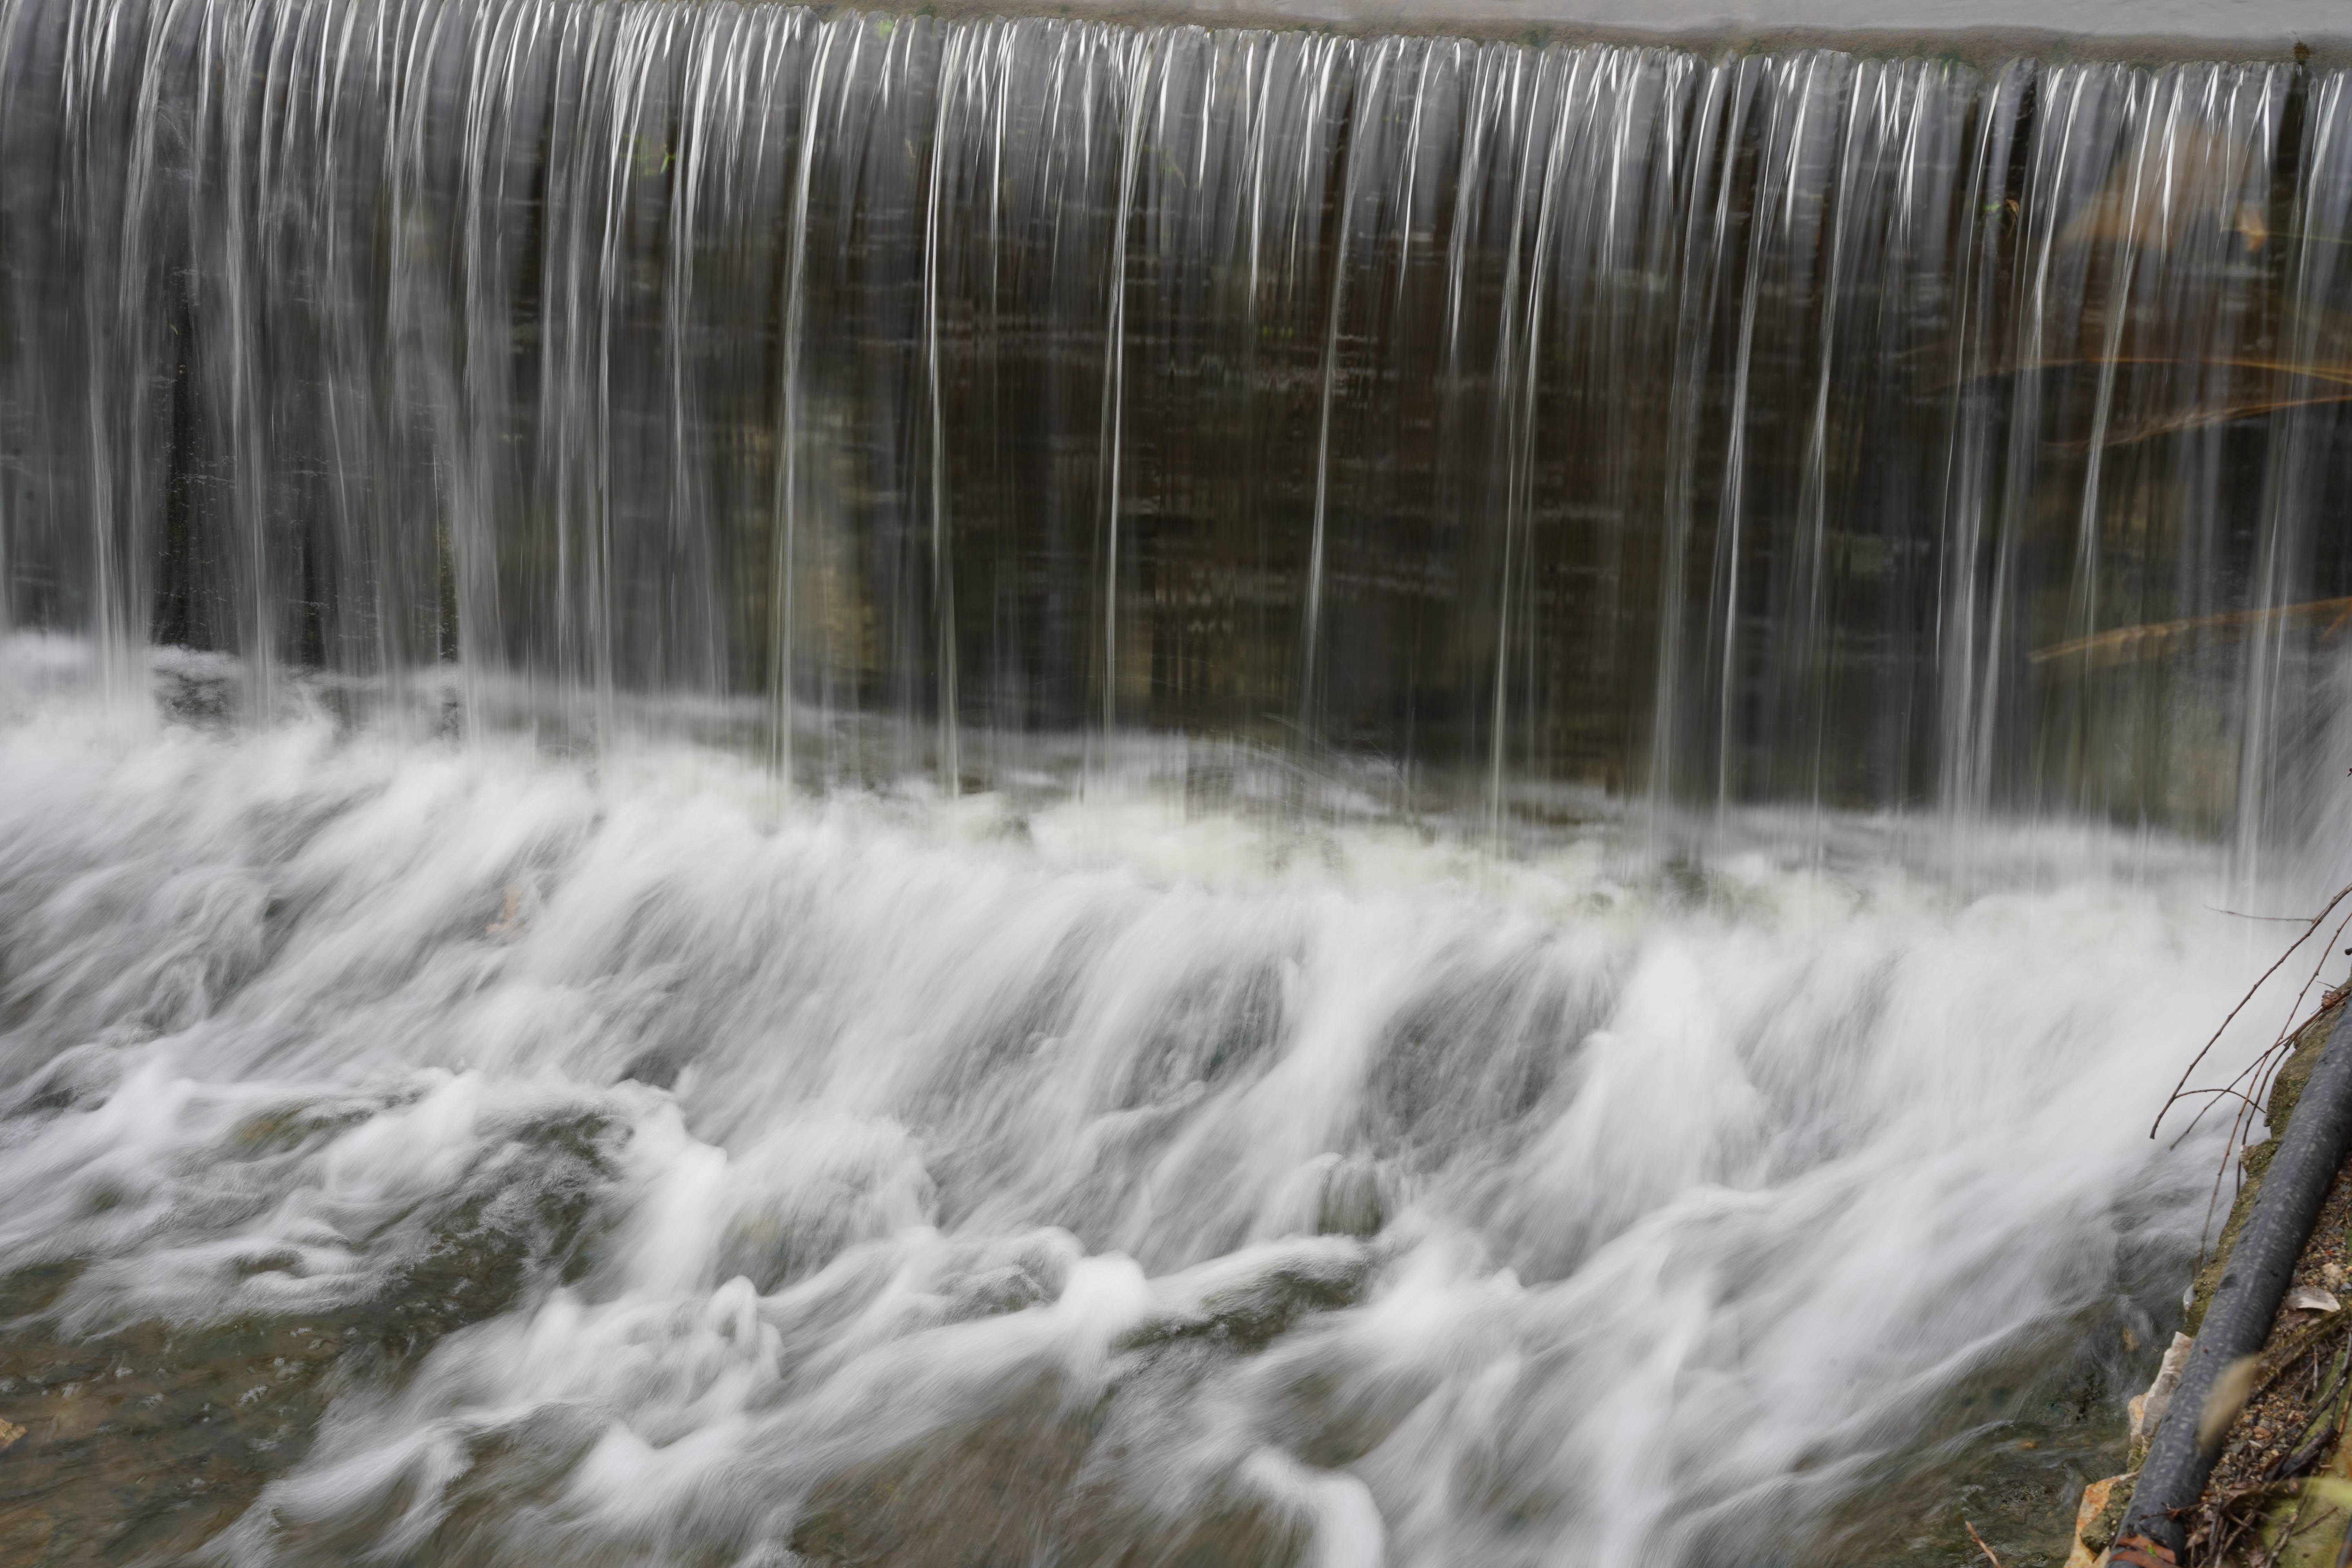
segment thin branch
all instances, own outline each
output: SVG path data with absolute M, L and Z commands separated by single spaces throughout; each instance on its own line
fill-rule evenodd
M 2352 596 L 2263 609 L 2233 611 L 2179 620 L 2131 626 L 2074 638 L 2028 652 L 2028 666 L 2036 668 L 2076 656 L 2099 656 L 2099 667 L 2146 655 L 2152 647 L 2192 632 L 2266 626 L 2276 621 L 2332 616 L 2331 632 L 2352 616 Z
M 2180 356 L 2118 354 L 2079 357 L 2052 357 L 1986 368 L 1943 384 L 1953 385 L 2032 372 L 2063 369 L 2099 369 L 2127 366 L 2152 367 L 2221 367 L 2281 374 L 2288 376 L 2338 384 L 2352 383 L 2352 365 L 2336 365 L 2244 356 Z
M 2202 1096 L 2221 1096 L 2232 1097 L 2249 1106 L 2260 1109 L 2258 1100 L 2247 1092 L 2233 1086 L 2220 1087 L 2183 1090 L 2177 1098 L 2183 1100 Z M 2179 1142 L 2178 1138 L 2171 1147 L 2178 1148 Z
M 2164 418 L 2153 419 L 2138 426 L 2108 436 L 2099 446 L 2107 448 L 2131 445 L 2149 439 L 2288 409 L 2322 405 L 2352 400 L 2352 393 L 2336 392 L 2306 397 L 2270 397 L 2252 399 L 2239 403 L 2207 405 Z M 2078 454 L 2090 452 L 2093 442 L 2066 443 L 2064 449 Z
M 2269 980 L 2304 943 L 2326 918 L 2352 895 L 2352 884 L 2346 885 L 2311 920 L 2305 932 L 2285 950 L 2253 984 L 2191 1059 L 2151 1125 L 2149 1135 L 2154 1140 L 2163 1119 L 2181 1095 L 2197 1067 L 2200 1065 L 2233 1021 Z
M 2306 923 L 2305 917 L 2293 916 L 2273 916 L 2261 915 L 2224 909 L 2217 906 L 2207 904 L 2202 906 L 2209 910 L 2232 917 L 2262 921 L 2273 921 L 2285 923 Z

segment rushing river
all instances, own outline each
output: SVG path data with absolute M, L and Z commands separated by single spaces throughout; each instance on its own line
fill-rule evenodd
M 2352 483 L 2352 79 L 2322 58 L 2158 64 L 1724 50 L 831 12 L 696 0 L 0 0 L 0 1557 L 10 1563 L 875 1566 L 1874 1565 L 2057 1563 L 2082 1481 L 2122 1468 L 2124 1402 L 2153 1372 L 2230 1155 L 2223 1115 L 2174 1146 L 2147 1129 L 2195 1047 L 2345 868 Z M 2251 1009 L 2206 1070 L 2222 1082 L 2291 1018 L 2291 984 Z
M 2146 1133 L 2167 1081 L 2269 947 L 2211 910 L 2210 855 L 2100 832 L 1978 842 L 1963 889 L 1950 864 L 1906 864 L 1900 823 L 1855 821 L 1807 854 L 1726 849 L 1712 864 L 1649 870 L 1605 823 L 1507 858 L 1412 824 L 1187 806 L 1178 759 L 1117 789 L 782 795 L 766 770 L 681 743 L 619 751 L 591 769 L 512 742 L 425 742 L 294 717 L 258 734 L 104 710 L 85 647 L 19 643 L 0 761 L 0 920 L 7 1030 L 0 1073 L 0 1260 L 10 1318 L 0 1410 L 33 1430 L 0 1472 L 0 1538 L 30 1562 L 140 1561 L 433 1563 L 1962 1563 L 1966 1518 L 2019 1563 L 2055 1560 L 2081 1480 L 2118 1468 L 2120 1409 L 2170 1328 L 2212 1180 L 2210 1135 L 2170 1156 Z

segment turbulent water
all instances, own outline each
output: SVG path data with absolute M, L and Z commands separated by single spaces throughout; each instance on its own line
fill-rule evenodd
M 2226 1147 L 2146 1136 L 2169 1082 L 2285 929 L 2342 867 L 2352 540 L 2352 78 L 2301 61 L 2166 66 L 1729 54 L 585 0 L 0 0 L 0 1556 L 27 1563 L 1164 1565 L 1953 1563 L 2058 1560 L 2082 1480 L 2122 1468 L 2121 1410 L 2172 1328 Z M 2222 1079 L 2292 1015 L 2283 989 L 2221 1047 Z
M 0 952 L 5 952 L 0 1243 L 11 1326 L 0 1410 L 33 1431 L 0 1472 L 0 1539 L 22 1560 L 278 1563 L 1962 1563 L 1968 1519 L 2018 1563 L 2056 1560 L 2081 1480 L 2118 1468 L 2117 1413 L 2171 1325 L 2213 1169 L 2210 1139 L 2168 1160 L 2145 1131 L 2169 1074 L 2254 965 L 2242 923 L 2202 908 L 2215 867 L 2202 852 L 2106 838 L 1980 843 L 1969 895 L 1858 822 L 1825 863 L 1758 849 L 1672 875 L 1641 872 L 1607 832 L 1508 860 L 1402 825 L 1331 828 L 1187 806 L 1180 788 L 1133 784 L 1119 795 L 782 796 L 764 770 L 676 744 L 617 752 L 591 773 L 520 743 L 420 744 L 311 716 L 263 731 L 127 721 L 92 706 L 86 647 L 18 646 L 18 695 L 0 750 Z

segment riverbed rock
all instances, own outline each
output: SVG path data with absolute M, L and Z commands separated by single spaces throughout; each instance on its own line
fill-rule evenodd
M 2118 1529 L 2136 1474 L 2128 1473 L 2093 1481 L 2086 1486 L 2077 1510 L 2075 1543 L 2064 1568 L 2092 1568 L 2105 1562 L 2105 1554 Z

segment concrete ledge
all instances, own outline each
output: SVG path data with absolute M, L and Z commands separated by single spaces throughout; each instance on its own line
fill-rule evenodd
M 2352 5 L 2343 0 L 2262 0 L 2257 4 L 2193 5 L 2176 0 L 2138 6 L 2110 0 L 1909 0 L 1896 6 L 1868 0 L 1695 0 L 1663 7 L 1635 0 L 939 0 L 915 8 L 944 16 L 1038 16 L 1136 24 L 1188 24 L 1213 27 L 1304 28 L 1360 36 L 1407 34 L 1538 43 L 1584 41 L 1668 46 L 1703 52 L 1763 52 L 1827 47 L 1873 56 L 1937 56 L 1990 61 L 2026 57 L 2053 60 L 2287 59 L 2298 50 L 2321 66 L 2352 65 Z

